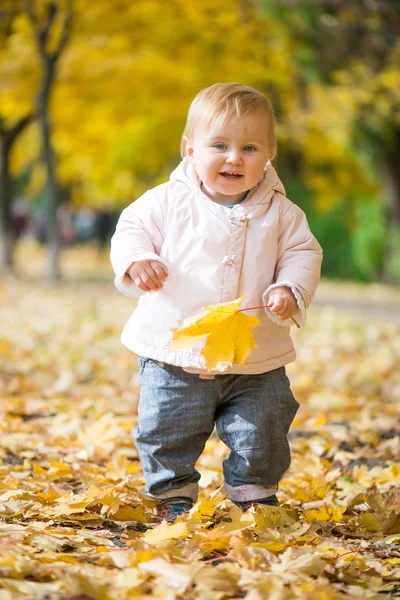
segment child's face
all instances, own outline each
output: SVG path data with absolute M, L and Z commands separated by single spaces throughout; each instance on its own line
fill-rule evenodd
M 266 115 L 260 115 L 229 119 L 225 124 L 220 124 L 217 120 L 213 121 L 209 127 L 200 122 L 197 126 L 192 139 L 185 137 L 186 143 L 186 151 L 203 184 L 203 188 L 209 197 L 219 203 L 228 205 L 240 201 L 248 190 L 255 186 L 261 179 L 266 163 L 269 159 L 269 151 L 267 135 L 268 131 L 268 121 Z

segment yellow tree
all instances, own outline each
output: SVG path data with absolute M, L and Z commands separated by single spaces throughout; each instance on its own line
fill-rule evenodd
M 280 42 L 275 25 L 244 2 L 197 0 L 189 3 L 179 0 L 169 3 L 156 0 L 118 1 L 118 9 L 110 10 L 109 3 L 100 0 L 94 4 L 84 0 L 77 0 L 74 32 L 60 67 L 51 105 L 55 146 L 59 160 L 59 173 L 63 183 L 73 185 L 76 200 L 94 203 L 125 203 L 142 192 L 146 187 L 164 178 L 171 166 L 179 161 L 179 140 L 190 100 L 201 88 L 217 81 L 239 81 L 257 86 L 267 92 L 278 90 L 283 103 L 291 104 L 293 95 L 292 72 L 285 58 L 287 50 Z M 38 168 L 33 181 L 34 185 L 40 185 L 42 178 Z M 17 160 L 23 161 L 21 144 Z M 32 139 L 29 145 L 34 153 L 35 143 Z M 23 152 L 27 160 L 26 144 Z
M 54 77 L 53 94 L 47 98 L 53 130 L 54 153 L 57 158 L 57 172 L 60 183 L 72 187 L 74 202 L 118 204 L 129 202 L 146 188 L 165 178 L 171 167 L 179 162 L 179 142 L 190 100 L 200 89 L 217 81 L 238 81 L 255 86 L 280 100 L 280 110 L 289 111 L 294 101 L 293 71 L 287 58 L 288 52 L 276 22 L 260 15 L 252 4 L 238 0 L 195 0 L 188 2 L 181 0 L 166 3 L 161 0 L 120 0 L 111 7 L 107 1 L 75 0 L 73 32 Z M 43 67 L 44 55 L 40 54 L 39 43 L 47 33 L 46 52 L 54 52 L 60 42 L 65 21 L 63 16 L 55 17 L 55 2 L 42 0 L 42 10 L 36 15 L 26 11 L 13 32 L 12 40 L 22 56 L 36 55 L 36 62 L 41 61 L 42 87 L 46 71 Z M 36 163 L 28 192 L 37 192 L 45 182 L 45 170 L 37 160 L 40 155 L 39 132 L 37 126 L 29 129 L 16 146 L 13 161 L 15 168 L 23 169 L 29 161 Z M 59 10 L 67 5 L 60 1 L 56 3 Z

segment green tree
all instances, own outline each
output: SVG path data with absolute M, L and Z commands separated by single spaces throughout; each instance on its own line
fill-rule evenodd
M 288 115 L 286 125 L 304 153 L 303 173 L 323 205 L 353 194 L 365 196 L 369 187 L 372 192 L 374 178 L 378 178 L 385 203 L 387 235 L 382 277 L 386 281 L 400 280 L 400 272 L 396 272 L 395 259 L 400 247 L 400 171 L 397 166 L 400 149 L 400 46 L 398 34 L 400 27 L 400 5 L 397 1 L 386 0 L 371 3 L 362 1 L 348 3 L 329 0 L 317 3 L 307 0 L 273 1 L 262 0 L 263 11 L 272 18 L 279 20 L 293 47 L 292 59 L 295 70 L 299 102 L 298 107 Z

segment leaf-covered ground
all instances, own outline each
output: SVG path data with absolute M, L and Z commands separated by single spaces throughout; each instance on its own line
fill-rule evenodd
M 294 332 L 299 359 L 287 368 L 295 395 L 301 404 L 290 433 L 293 463 L 279 486 L 280 508 L 260 506 L 243 513 L 222 494 L 222 462 L 229 452 L 214 432 L 196 466 L 202 475 L 200 501 L 174 524 L 156 522 L 153 502 L 142 494 L 144 483 L 131 432 L 135 424 L 138 395 L 137 359 L 119 343 L 120 330 L 131 312 L 131 300 L 115 292 L 106 256 L 95 262 L 93 252 L 72 250 L 65 258 L 66 281 L 53 288 L 35 278 L 41 264 L 25 260 L 24 279 L 3 278 L 0 285 L 0 600 L 19 598 L 121 600 L 132 598 L 176 600 L 270 599 L 274 600 L 400 597 L 400 325 L 342 315 L 332 308 L 311 309 L 307 328 Z

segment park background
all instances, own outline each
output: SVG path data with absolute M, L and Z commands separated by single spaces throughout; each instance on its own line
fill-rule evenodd
M 119 0 L 111 11 L 108 2 L 80 0 L 36 1 L 2 0 L 0 7 L 0 135 L 1 157 L 0 213 L 0 262 L 12 263 L 13 234 L 29 233 L 41 241 L 49 241 L 50 253 L 47 276 L 56 278 L 60 275 L 56 244 L 67 246 L 95 236 L 106 238 L 122 208 L 153 186 L 165 181 L 180 159 L 180 140 L 189 104 L 199 90 L 217 81 L 237 81 L 259 88 L 272 101 L 277 117 L 278 154 L 273 162 L 287 190 L 288 197 L 306 211 L 312 230 L 324 249 L 323 277 L 343 280 L 400 282 L 400 93 L 399 4 L 388 0 L 343 2 L 328 0 L 251 0 L 199 1 Z M 54 213 L 58 212 L 59 228 L 57 233 Z
M 0 0 L 0 600 L 43 598 L 50 600 L 208 599 L 291 600 L 385 599 L 400 594 L 400 430 L 399 426 L 400 370 L 400 5 L 392 0 L 99 0 Z M 140 462 L 130 434 L 136 423 L 139 392 L 137 358 L 120 344 L 120 333 L 136 302 L 115 291 L 109 257 L 109 240 L 120 210 L 151 187 L 165 181 L 180 160 L 179 145 L 188 107 L 196 92 L 217 81 L 238 81 L 261 89 L 273 103 L 277 119 L 278 154 L 273 162 L 291 200 L 305 210 L 310 226 L 324 250 L 323 277 L 303 328 L 292 328 L 298 359 L 287 367 L 295 397 L 301 405 L 289 433 L 293 463 L 279 485 L 280 508 L 257 507 L 244 514 L 221 494 L 222 463 L 228 452 L 214 431 L 195 467 L 201 474 L 199 503 L 174 526 L 156 522 L 154 501 L 144 496 Z

